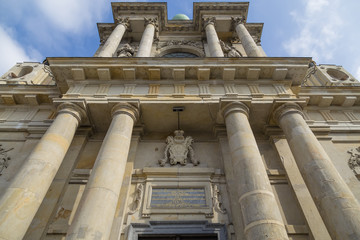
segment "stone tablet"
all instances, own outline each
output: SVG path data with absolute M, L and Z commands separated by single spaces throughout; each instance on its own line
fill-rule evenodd
M 152 191 L 150 207 L 153 208 L 168 208 L 172 209 L 191 208 L 201 208 L 208 207 L 206 204 L 206 197 L 204 188 L 153 188 Z

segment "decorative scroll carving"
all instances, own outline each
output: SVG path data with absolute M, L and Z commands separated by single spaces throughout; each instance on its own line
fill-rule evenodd
M 197 41 L 181 40 L 169 40 L 171 41 L 163 42 L 159 42 L 157 45 L 157 49 L 158 49 L 169 46 L 179 46 L 183 45 L 192 46 L 198 48 L 203 49 L 203 45 L 202 43 Z
M 11 149 L 5 150 L 2 146 L 2 144 L 0 144 L 0 177 L 2 174 L 3 170 L 9 166 L 9 163 L 8 163 L 11 159 L 11 158 L 7 156 L 7 152 L 8 152 L 14 149 L 15 148 L 9 148 Z
M 120 57 L 132 57 L 134 55 L 135 51 L 135 49 L 131 46 L 129 44 L 125 44 L 124 46 L 117 51 L 117 56 Z
M 131 215 L 137 212 L 140 208 L 143 196 L 144 190 L 144 184 L 140 183 L 142 184 L 138 184 L 135 191 L 135 196 L 133 202 L 133 206 L 132 210 L 129 211 L 130 216 Z
M 360 179 L 360 147 L 357 147 L 357 148 L 349 150 L 348 153 L 352 154 L 351 155 L 348 161 L 348 164 L 349 166 L 353 171 L 358 179 Z
M 117 24 L 121 24 L 125 26 L 128 31 L 130 27 L 129 19 L 128 17 L 124 18 L 122 17 L 118 17 L 116 20 Z
M 226 44 L 221 40 L 219 40 L 220 42 L 221 47 L 223 52 L 224 52 L 225 57 L 242 57 L 241 53 L 232 46 L 230 46 Z
M 226 209 L 223 206 L 222 198 L 221 197 L 220 190 L 218 186 L 219 185 L 213 184 L 213 205 L 215 210 L 220 213 L 224 214 L 226 213 Z
M 216 20 L 216 18 L 214 17 L 206 17 L 208 18 L 204 18 L 203 21 L 203 25 L 204 29 L 205 29 L 207 25 L 211 24 L 215 26 Z
M 164 166 L 168 162 L 172 165 L 177 165 L 175 164 L 180 163 L 182 165 L 186 165 L 189 159 L 193 164 L 194 166 L 198 165 L 199 161 L 196 160 L 194 156 L 194 151 L 191 145 L 193 141 L 192 137 L 188 136 L 185 139 L 183 135 L 185 131 L 181 130 L 175 130 L 174 133 L 175 136 L 168 136 L 166 140 L 167 145 L 166 146 L 164 153 L 165 157 L 159 161 L 160 166 Z

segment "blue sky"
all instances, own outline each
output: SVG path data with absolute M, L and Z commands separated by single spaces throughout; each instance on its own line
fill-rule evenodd
M 281 57 L 311 56 L 319 64 L 332 64 L 341 65 L 360 80 L 360 49 L 358 45 L 360 38 L 360 0 L 250 0 L 248 22 L 265 22 L 262 37 L 262 45 L 268 56 Z M 92 56 L 99 45 L 99 40 L 96 22 L 113 22 L 110 0 L 1 0 L 0 5 L 0 76 L 17 62 L 32 61 L 42 62 L 45 57 Z M 193 2 L 189 0 L 178 1 L 168 0 L 168 18 L 172 18 L 176 13 L 186 13 L 191 19 Z

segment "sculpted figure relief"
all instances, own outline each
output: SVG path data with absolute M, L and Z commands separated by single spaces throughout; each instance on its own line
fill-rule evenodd
M 242 56 L 239 51 L 234 48 L 233 46 L 229 46 L 226 44 L 221 40 L 220 41 L 219 39 L 222 50 L 224 53 L 226 57 L 242 57 Z
M 195 166 L 199 164 L 199 161 L 196 160 L 194 156 L 194 151 L 191 145 L 193 141 L 192 137 L 188 136 L 185 139 L 184 135 L 183 137 L 184 131 L 180 130 L 177 130 L 173 132 L 175 136 L 168 136 L 166 140 L 167 145 L 164 152 L 165 156 L 163 159 L 159 160 L 159 162 L 160 166 L 164 166 L 168 161 L 171 165 L 175 165 L 178 163 L 182 165 L 186 165 L 189 160 Z
M 119 57 L 132 57 L 135 51 L 134 48 L 132 48 L 129 44 L 125 44 L 123 47 L 118 50 L 117 55 Z

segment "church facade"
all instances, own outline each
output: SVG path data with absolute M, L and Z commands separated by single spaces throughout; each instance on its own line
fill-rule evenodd
M 360 239 L 360 83 L 340 65 L 316 65 L 309 57 L 268 57 L 261 46 L 262 23 L 247 23 L 248 3 L 240 2 L 194 3 L 192 20 L 181 14 L 168 21 L 166 3 L 151 3 L 117 2 L 111 4 L 115 23 L 98 23 L 101 44 L 93 57 L 49 57 L 42 63 L 18 63 L 0 78 L 0 239 L 94 239 L 98 240 L 203 239 L 211 240 L 274 239 Z

